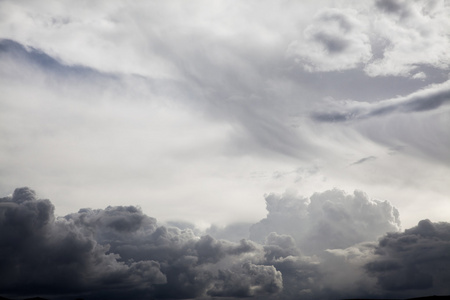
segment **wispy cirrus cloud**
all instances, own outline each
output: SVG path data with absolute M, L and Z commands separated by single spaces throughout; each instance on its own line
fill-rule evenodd
M 427 88 L 404 97 L 386 100 L 374 103 L 347 102 L 335 111 L 325 112 L 316 112 L 311 115 L 313 119 L 320 122 L 343 122 L 360 120 L 397 113 L 405 113 L 424 112 L 437 109 L 445 105 L 450 102 L 450 80 L 441 84 L 431 86 Z

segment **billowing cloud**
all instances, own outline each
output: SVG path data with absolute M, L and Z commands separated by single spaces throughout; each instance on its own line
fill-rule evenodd
M 83 209 L 76 213 L 55 219 L 53 213 L 54 208 L 49 200 L 37 199 L 34 191 L 27 188 L 18 188 L 11 197 L 2 198 L 0 204 L 0 273 L 4 279 L 0 284 L 0 292 L 8 294 L 40 294 L 57 295 L 89 292 L 93 298 L 107 297 L 140 299 L 144 297 L 171 298 L 194 298 L 208 295 L 242 297 L 278 293 L 282 288 L 282 274 L 272 266 L 261 265 L 263 254 L 262 247 L 249 241 L 243 240 L 239 243 L 217 240 L 209 236 L 198 237 L 190 230 L 157 226 L 156 220 L 145 215 L 137 207 L 109 207 L 104 210 Z
M 288 55 L 294 58 L 297 63 L 306 70 L 313 72 L 327 72 L 358 68 L 362 68 L 368 76 L 402 76 L 414 78 L 423 78 L 427 75 L 421 70 L 421 66 L 431 66 L 438 69 L 448 69 L 450 62 L 450 57 L 446 50 L 450 44 L 448 33 L 449 22 L 447 16 L 450 9 L 446 1 L 420 1 L 381 0 L 354 7 L 326 8 L 319 12 L 309 26 L 304 29 L 302 38 L 291 43 L 288 49 Z
M 331 299 L 351 297 L 374 297 L 411 295 L 411 291 L 421 290 L 421 294 L 432 293 L 448 293 L 448 253 L 450 236 L 449 223 L 432 223 L 425 219 L 416 227 L 399 232 L 397 211 L 388 203 L 368 199 L 361 191 L 349 196 L 338 190 L 315 194 L 309 199 L 286 194 L 282 196 L 270 195 L 266 198 L 269 216 L 252 226 L 250 234 L 254 240 L 264 237 L 260 242 L 243 239 L 233 242 L 195 233 L 191 228 L 182 229 L 157 225 L 156 219 L 143 214 L 139 208 L 132 206 L 119 206 L 102 209 L 82 209 L 78 212 L 55 218 L 53 206 L 49 200 L 37 198 L 35 192 L 28 188 L 17 188 L 13 194 L 0 200 L 0 275 L 5 279 L 0 282 L 0 295 L 39 295 L 54 299 L 80 296 L 85 299 L 174 299 L 220 297 L 231 299 L 254 297 L 261 299 Z M 372 241 L 381 236 L 378 244 Z
M 406 291 L 412 293 L 417 293 L 417 290 L 426 290 L 421 294 L 441 294 L 449 292 L 449 288 L 443 286 L 450 281 L 450 223 L 433 223 L 429 220 L 421 220 L 417 226 L 398 233 L 390 233 L 381 238 L 375 250 L 375 258 L 364 266 L 368 273 L 376 278 L 380 287 L 386 290 L 394 292 Z
M 377 0 L 375 4 L 375 12 L 372 12 L 375 17 L 373 20 L 374 40 L 380 50 L 381 55 L 365 67 L 366 73 L 370 76 L 411 76 L 415 78 L 426 75 L 419 70 L 421 65 L 430 66 L 441 69 L 448 69 L 450 62 L 450 57 L 445 49 L 450 48 L 450 40 L 448 34 L 448 30 L 450 23 L 447 17 L 450 11 L 450 7 L 447 1 L 416 1 L 386 0 Z
M 353 195 L 348 195 L 342 190 L 335 189 L 326 192 L 313 194 L 310 198 L 302 197 L 290 192 L 286 192 L 282 195 L 272 194 L 266 196 L 266 202 L 268 213 L 266 218 L 253 225 L 250 230 L 250 238 L 256 241 L 262 241 L 272 232 L 279 234 L 286 234 L 294 238 L 298 248 L 308 254 L 318 253 L 327 249 L 345 248 L 359 242 L 375 240 L 387 231 L 397 231 L 400 227 L 399 213 L 389 202 L 369 199 L 367 195 L 360 191 L 355 191 Z
M 117 254 L 111 253 L 108 245 L 98 243 L 93 234 L 84 230 L 75 223 L 65 219 L 55 220 L 53 213 L 54 208 L 49 200 L 37 199 L 35 193 L 27 188 L 15 189 L 12 197 L 2 198 L 0 202 L 0 274 L 3 279 L 0 284 L 0 290 L 4 293 L 12 294 L 19 293 L 30 294 L 43 293 L 48 294 L 73 293 L 81 293 L 88 291 L 95 293 L 129 293 L 143 296 L 151 290 L 153 285 L 166 283 L 166 276 L 161 272 L 159 264 L 153 260 L 143 260 L 134 262 L 124 263 Z
M 433 295 L 448 295 L 450 291 L 447 283 L 450 277 L 449 262 L 450 223 L 444 222 L 433 223 L 427 219 L 419 222 L 417 226 L 400 232 L 390 232 L 381 237 L 378 242 L 361 243 L 345 249 L 335 249 L 326 251 L 331 254 L 322 265 L 330 273 L 337 266 L 348 268 L 351 279 L 357 280 L 358 284 L 365 286 L 365 292 L 372 297 L 401 298 L 408 298 Z

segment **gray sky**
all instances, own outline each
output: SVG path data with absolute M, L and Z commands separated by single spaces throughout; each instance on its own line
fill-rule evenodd
M 1 65 L 1 191 L 5 196 L 19 186 L 30 186 L 57 204 L 57 213 L 61 215 L 86 206 L 100 208 L 108 204 L 135 204 L 163 220 L 181 219 L 203 224 L 260 219 L 265 214 L 263 194 L 293 189 L 306 196 L 335 187 L 351 192 L 356 189 L 363 190 L 372 197 L 389 201 L 399 208 L 404 226 L 413 225 L 424 216 L 443 221 L 449 212 L 449 119 L 448 92 L 449 48 L 447 2 L 439 1 L 404 3 L 389 1 L 358 3 L 354 1 L 253 2 L 229 3 L 225 1 L 182 3 L 99 1 L 87 4 L 55 1 L 45 2 L 2 1 L 0 27 L 3 39 Z
M 323 1 L 86 1 L 0 1 L 0 195 L 5 203 L 23 203 L 22 193 L 11 196 L 15 188 L 27 186 L 37 191 L 25 201 L 52 200 L 56 215 L 75 225 L 85 212 L 92 222 L 122 214 L 137 216 L 151 242 L 158 231 L 154 220 L 194 232 L 169 231 L 172 240 L 196 241 L 188 245 L 198 250 L 214 243 L 224 255 L 240 255 L 238 261 L 265 255 L 265 261 L 235 266 L 236 274 L 264 273 L 268 283 L 255 289 L 265 295 L 296 285 L 285 265 L 268 254 L 283 250 L 291 265 L 302 266 L 314 273 L 339 274 L 344 259 L 351 264 L 343 268 L 358 278 L 362 267 L 373 277 L 359 284 L 369 288 L 378 277 L 378 286 L 383 290 L 410 289 L 403 280 L 393 287 L 389 279 L 409 273 L 381 273 L 386 260 L 374 257 L 375 249 L 382 248 L 393 257 L 390 266 L 413 263 L 397 253 L 403 235 L 429 233 L 430 222 L 448 222 L 450 210 L 450 77 L 450 2 L 444 1 Z M 117 266 L 126 275 L 147 267 L 157 284 L 172 280 L 162 261 L 157 259 L 162 269 L 149 262 Z M 411 280 L 431 292 L 443 291 L 431 288 L 426 272 Z M 206 293 L 218 296 L 232 294 L 221 281 Z M 350 288 L 351 282 L 340 282 L 331 274 L 325 286 Z M 375 240 L 388 231 L 399 231 L 383 238 L 393 244 L 357 244 Z M 108 242 L 111 232 L 102 228 L 94 240 L 100 244 Z M 77 212 L 81 208 L 103 209 L 116 205 L 137 206 L 142 209 L 109 208 L 105 210 Z M 227 243 L 193 236 L 203 230 L 216 238 L 228 239 Z M 245 231 L 256 244 L 234 245 Z M 312 297 L 327 299 L 319 288 L 305 286 L 302 291 L 312 290 Z M 447 225 L 436 225 L 435 236 L 447 238 Z M 50 232 L 73 232 L 59 220 Z M 321 253 L 321 265 L 298 255 Z M 123 257 L 136 259 L 134 255 L 113 244 L 113 249 Z M 49 215 L 53 214 L 50 203 L 44 202 Z M 222 278 L 239 281 L 228 272 Z M 287 278 L 281 285 L 278 270 Z M 390 296 L 415 296 L 410 292 Z M 132 282 L 136 277 L 129 276 L 122 282 Z M 333 228 L 337 228 L 323 235 L 323 228 Z M 314 240 L 308 248 L 301 242 Z M 192 298 L 199 295 L 178 291 Z M 286 298 L 297 296 L 284 291 Z

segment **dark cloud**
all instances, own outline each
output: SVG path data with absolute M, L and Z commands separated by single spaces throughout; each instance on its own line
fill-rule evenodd
M 109 252 L 109 246 L 98 243 L 92 234 L 82 230 L 73 222 L 65 220 L 55 220 L 53 214 L 54 208 L 49 200 L 37 199 L 34 192 L 27 188 L 16 189 L 12 197 L 2 198 L 0 202 L 0 274 L 3 279 L 0 283 L 0 292 L 14 294 L 37 294 L 42 293 L 51 294 L 108 291 L 112 293 L 117 290 L 145 295 L 151 288 L 153 284 L 161 284 L 166 282 L 166 277 L 161 272 L 158 263 L 151 260 L 126 263 L 122 262 L 117 254 Z
M 267 286 L 275 285 L 281 275 L 276 272 L 270 272 L 266 269 L 252 264 L 252 259 L 244 259 L 247 254 L 257 254 L 261 251 L 256 244 L 245 240 L 235 243 L 223 240 L 217 240 L 208 235 L 199 237 L 190 229 L 181 230 L 175 227 L 157 226 L 155 219 L 143 215 L 141 211 L 133 207 L 109 207 L 104 210 L 81 210 L 77 213 L 66 216 L 65 219 L 71 220 L 84 230 L 92 232 L 100 244 L 109 244 L 109 252 L 118 254 L 123 261 L 143 261 L 156 260 L 167 280 L 166 284 L 154 288 L 153 295 L 158 298 L 194 298 L 208 295 L 235 296 L 244 296 L 264 294 L 276 292 L 282 287 L 271 289 Z M 228 288 L 235 286 L 234 281 L 240 282 L 240 288 L 236 290 Z M 269 279 L 273 276 L 274 283 Z M 267 281 L 263 283 L 262 278 Z M 247 263 L 247 267 L 242 267 Z
M 246 263 L 237 269 L 220 270 L 219 275 L 212 289 L 208 291 L 208 295 L 221 297 L 225 296 L 232 297 L 240 297 L 261 296 L 275 294 L 282 290 L 283 286 L 281 272 L 279 271 L 273 266 L 255 265 L 250 263 Z
M 141 299 L 146 297 L 167 298 L 192 298 L 210 295 L 233 296 L 243 296 L 266 295 L 279 292 L 282 288 L 281 273 L 272 266 L 259 265 L 252 256 L 264 257 L 262 247 L 250 241 L 242 240 L 238 243 L 215 239 L 210 236 L 197 237 L 190 229 L 182 230 L 172 227 L 157 226 L 156 220 L 143 214 L 141 210 L 132 206 L 107 207 L 103 210 L 82 209 L 78 212 L 55 220 L 53 213 L 54 208 L 49 200 L 37 199 L 35 193 L 26 187 L 15 190 L 12 196 L 0 199 L 0 274 L 3 279 L 0 284 L 0 292 L 4 294 L 40 294 L 57 295 L 90 293 L 82 297 L 90 299 L 121 298 Z
M 374 260 L 366 264 L 365 268 L 369 274 L 376 277 L 380 287 L 386 290 L 396 292 L 402 291 L 417 292 L 423 290 L 422 294 L 439 294 L 450 293 L 450 288 L 445 283 L 449 283 L 450 277 L 450 223 L 433 223 L 428 220 L 421 220 L 417 226 L 406 230 L 404 232 L 390 233 L 380 239 L 378 246 L 376 247 Z
M 237 242 L 216 239 L 208 235 L 199 236 L 185 224 L 184 228 L 159 226 L 155 219 L 147 216 L 138 208 L 131 206 L 119 206 L 93 210 L 87 209 L 55 219 L 53 206 L 49 200 L 37 198 L 36 193 L 28 188 L 19 188 L 11 195 L 0 200 L 0 293 L 7 296 L 41 295 L 51 299 L 85 298 L 91 299 L 185 299 L 219 297 L 230 299 L 249 297 L 261 299 L 332 299 L 349 297 L 410 295 L 409 291 L 421 290 L 427 293 L 448 293 L 450 234 L 450 224 L 421 221 L 418 226 L 404 231 L 385 234 L 377 243 L 359 243 L 366 240 L 374 240 L 382 232 L 398 229 L 398 213 L 389 203 L 369 199 L 361 191 L 349 196 L 336 189 L 304 198 L 292 194 L 278 195 L 272 194 L 266 197 L 268 216 L 251 227 L 251 235 L 255 240 L 264 239 L 259 243 L 244 239 Z M 342 272 L 348 273 L 342 279 Z

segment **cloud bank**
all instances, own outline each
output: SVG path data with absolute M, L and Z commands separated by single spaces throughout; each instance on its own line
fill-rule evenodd
M 17 188 L 12 195 L 0 199 L 0 273 L 4 279 L 0 284 L 0 294 L 11 296 L 39 295 L 54 299 L 81 297 L 88 299 L 177 299 L 215 297 L 272 299 L 323 298 L 399 295 L 411 293 L 448 293 L 450 225 L 446 223 L 433 223 L 428 220 L 419 221 L 419 226 L 399 232 L 398 212 L 388 203 L 369 199 L 361 191 L 349 196 L 337 189 L 313 195 L 310 200 L 290 194 L 278 195 L 271 194 L 266 197 L 268 216 L 251 227 L 248 237 L 235 242 L 196 233 L 192 230 L 163 226 L 134 206 L 119 206 L 102 209 L 83 209 L 63 217 L 55 218 L 53 205 L 49 200 L 37 198 L 35 192 L 28 188 Z M 355 272 L 346 275 L 348 280 L 342 283 L 340 270 L 351 269 Z M 371 242 L 382 235 L 378 243 Z M 359 281 L 359 289 L 353 285 Z

